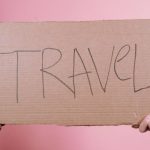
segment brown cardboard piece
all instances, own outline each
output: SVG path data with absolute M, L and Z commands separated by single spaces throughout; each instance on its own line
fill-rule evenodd
M 70 125 L 110 125 L 133 124 L 137 122 L 142 117 L 150 112 L 150 20 L 123 20 L 119 21 L 60 22 L 24 23 L 0 23 L 0 122 L 7 124 L 47 124 Z

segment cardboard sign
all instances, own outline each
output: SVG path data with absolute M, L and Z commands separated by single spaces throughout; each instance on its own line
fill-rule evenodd
M 135 123 L 143 116 L 150 112 L 150 20 L 124 20 L 120 21 L 100 21 L 78 22 L 53 22 L 31 23 L 0 23 L 0 123 L 13 124 L 47 124 L 70 125 L 110 125 L 131 124 Z

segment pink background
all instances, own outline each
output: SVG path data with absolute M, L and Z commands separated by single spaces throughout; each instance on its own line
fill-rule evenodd
M 145 133 L 143 134 L 138 132 L 138 130 L 132 129 L 131 126 L 123 126 L 101 127 L 67 127 L 51 125 L 21 125 L 6 125 L 0 133 L 0 150 L 102 150 L 117 150 L 134 149 L 139 150 L 143 149 L 145 150 L 150 149 L 150 132 Z M 150 0 L 125 0 L 127 1 L 119 0 L 54 0 L 0 0 L 0 21 L 33 21 L 68 20 L 88 20 L 111 19 L 137 19 L 150 18 Z

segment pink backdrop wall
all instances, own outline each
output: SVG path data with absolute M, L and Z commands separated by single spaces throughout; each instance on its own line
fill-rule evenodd
M 51 125 L 27 125 L 29 126 L 21 125 L 23 126 L 15 125 L 6 125 L 0 133 L 0 150 L 102 150 L 119 150 L 134 149 L 139 150 L 143 149 L 146 150 L 150 149 L 150 132 L 145 133 L 143 134 L 138 132 L 138 130 L 133 129 L 129 126 L 123 126 L 103 127 L 67 127 Z M 137 19 L 150 18 L 150 0 L 125 0 L 127 1 L 119 0 L 65 0 L 0 0 L 0 21 L 36 21 L 59 20 L 87 20 L 110 19 Z

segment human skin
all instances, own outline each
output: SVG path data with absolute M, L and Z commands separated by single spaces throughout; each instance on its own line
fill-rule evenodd
M 139 124 L 133 124 L 132 127 L 135 128 L 139 128 L 139 130 L 142 134 L 143 133 L 150 130 L 150 114 L 149 114 L 145 116 L 137 123 Z
M 0 124 L 0 129 L 1 131 L 2 127 L 6 124 Z

